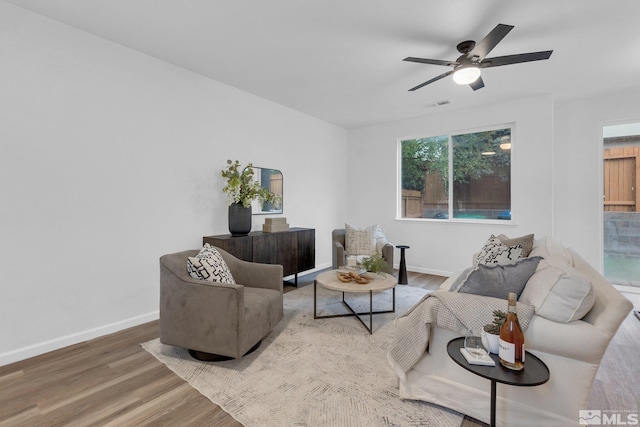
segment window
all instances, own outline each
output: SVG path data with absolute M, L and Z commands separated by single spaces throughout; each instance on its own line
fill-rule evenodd
M 603 223 L 604 275 L 607 280 L 615 285 L 631 286 L 640 288 L 640 236 L 640 194 L 637 190 L 640 186 L 640 176 L 638 172 L 640 164 L 640 122 L 603 126 L 603 196 Z
M 505 126 L 498 128 L 461 134 L 433 136 L 420 138 L 401 140 L 401 193 L 400 218 L 424 218 L 446 220 L 450 218 L 465 220 L 511 220 L 511 160 L 512 126 Z

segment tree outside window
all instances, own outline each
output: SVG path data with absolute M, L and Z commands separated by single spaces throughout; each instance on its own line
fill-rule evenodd
M 435 136 L 402 140 L 401 145 L 402 158 L 401 163 L 402 188 L 401 195 L 401 218 L 410 218 L 492 220 L 511 220 L 511 196 L 510 173 L 512 134 L 510 126 L 498 129 L 461 134 Z

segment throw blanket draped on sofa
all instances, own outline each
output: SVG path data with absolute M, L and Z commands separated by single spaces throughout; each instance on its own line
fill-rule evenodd
M 407 312 L 395 320 L 396 333 L 387 356 L 388 361 L 401 379 L 405 379 L 406 374 L 418 361 L 427 349 L 430 331 L 432 325 L 446 328 L 465 335 L 469 330 L 480 331 L 483 326 L 492 322 L 494 310 L 507 311 L 507 300 L 470 294 L 463 294 L 454 292 L 436 291 L 425 296 Z M 521 326 L 525 332 L 534 312 L 534 307 L 523 303 L 517 303 L 518 318 Z

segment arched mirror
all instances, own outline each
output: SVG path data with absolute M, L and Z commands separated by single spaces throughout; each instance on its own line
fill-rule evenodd
M 264 214 L 281 214 L 283 211 L 283 175 L 281 171 L 276 169 L 257 167 L 254 166 L 254 179 L 263 187 L 275 195 L 275 200 L 272 202 L 266 202 L 261 206 L 259 202 L 257 201 L 252 202 L 252 213 L 257 215 Z

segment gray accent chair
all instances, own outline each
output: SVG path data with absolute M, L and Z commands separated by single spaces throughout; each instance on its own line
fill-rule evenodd
M 346 229 L 334 229 L 332 232 L 332 268 L 336 269 L 346 264 L 346 253 L 345 249 L 346 245 L 345 241 L 346 235 Z M 387 263 L 389 268 L 385 273 L 393 274 L 393 268 L 394 246 L 388 242 L 382 247 L 382 257 Z
M 194 279 L 187 272 L 187 259 L 198 254 L 199 250 L 190 250 L 165 255 L 160 258 L 160 341 L 164 344 L 186 348 L 193 357 L 202 360 L 221 360 L 240 357 L 256 349 L 265 335 L 283 318 L 283 266 L 255 263 L 240 260 L 222 249 L 216 248 L 228 266 L 237 284 L 230 285 Z

